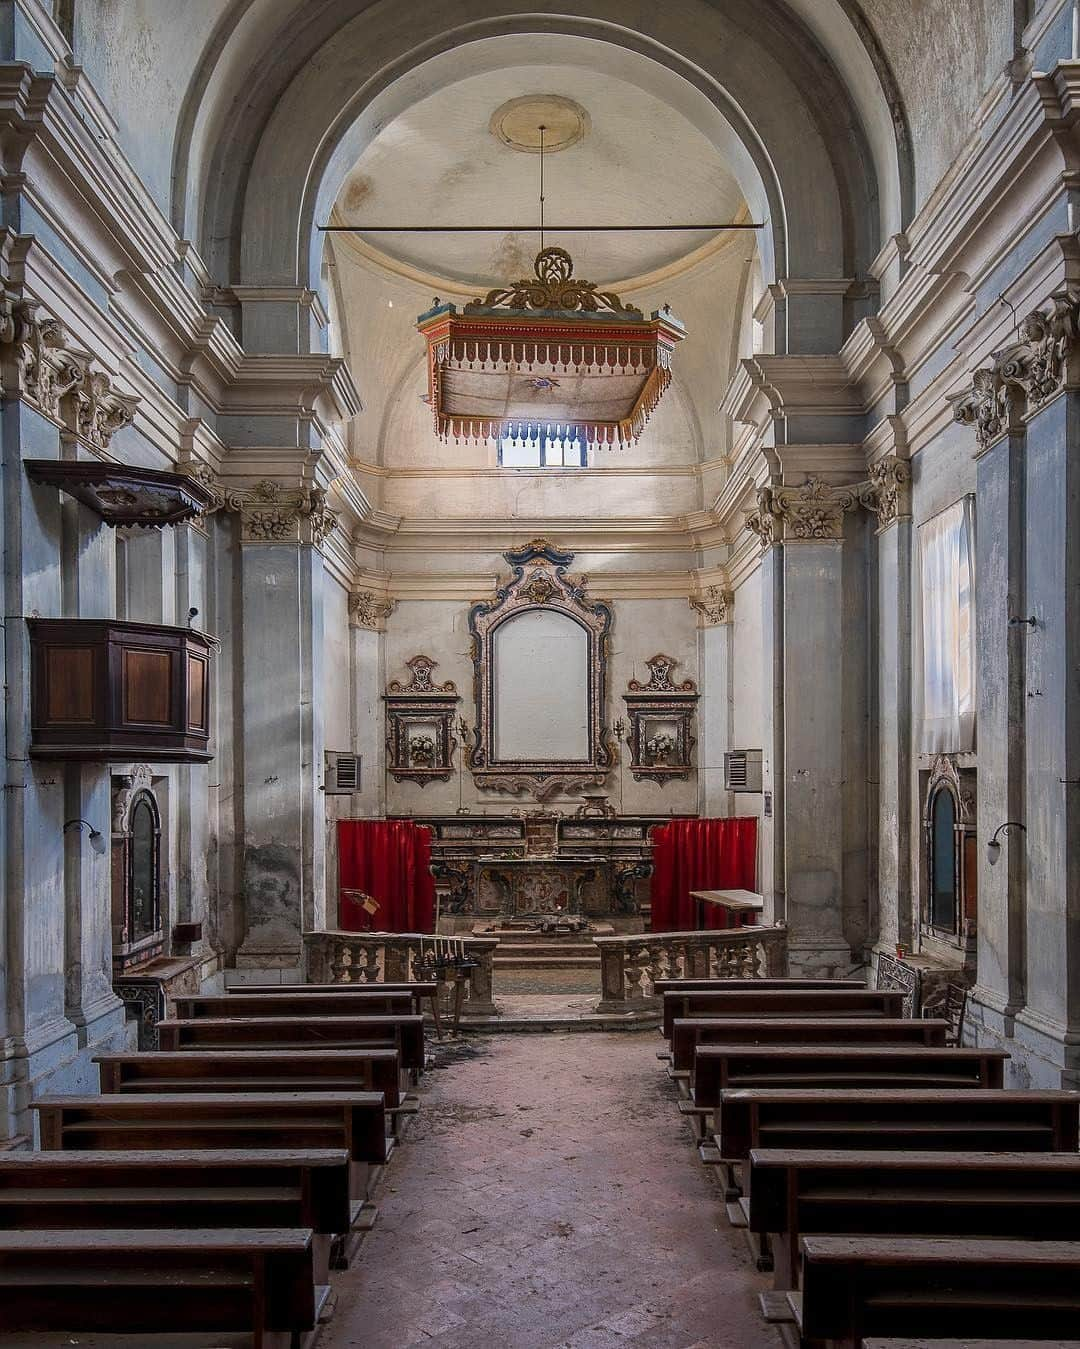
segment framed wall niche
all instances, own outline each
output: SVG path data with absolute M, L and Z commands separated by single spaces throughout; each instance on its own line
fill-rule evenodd
M 498 590 L 494 600 L 473 604 L 468 616 L 473 641 L 475 736 L 468 762 L 478 789 L 514 794 L 529 793 L 539 800 L 603 784 L 616 756 L 605 730 L 607 647 L 612 618 L 610 605 L 586 597 L 586 578 L 570 578 L 567 573 L 574 556 L 541 539 L 504 555 L 512 570 L 511 579 Z
M 438 663 L 422 653 L 405 662 L 410 674 L 409 682 L 391 681 L 384 696 L 387 720 L 386 741 L 388 754 L 387 771 L 398 781 L 414 781 L 422 787 L 433 781 L 449 781 L 454 771 L 453 754 L 456 743 L 453 733 L 453 720 L 460 697 L 453 682 L 436 683 L 432 675 Z
M 920 929 L 923 947 L 932 949 L 936 945 L 954 953 L 959 951 L 974 957 L 977 930 L 976 775 L 974 768 L 960 768 L 952 755 L 936 755 L 926 776 L 922 803 L 922 824 L 924 844 L 923 885 L 920 918 Z
M 645 683 L 632 679 L 624 696 L 629 724 L 627 740 L 631 755 L 630 770 L 635 780 L 653 780 L 662 786 L 673 780 L 685 780 L 693 770 L 694 722 L 699 695 L 695 681 L 688 679 L 678 681 L 672 677 L 678 662 L 662 652 L 645 661 L 650 677 Z
M 111 881 L 114 973 L 121 974 L 142 965 L 161 953 L 164 947 L 165 918 L 162 891 L 161 854 L 161 813 L 149 765 L 138 765 L 131 772 L 113 778 L 112 877 Z

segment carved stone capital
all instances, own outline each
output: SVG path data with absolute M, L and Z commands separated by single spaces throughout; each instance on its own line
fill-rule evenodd
M 251 488 L 231 490 L 223 495 L 224 508 L 240 514 L 241 543 L 298 543 L 320 548 L 336 526 L 337 516 L 328 508 L 326 490 L 318 486 L 291 491 L 273 480 L 264 479 Z
M 92 368 L 93 355 L 75 346 L 62 323 L 40 312 L 36 302 L 4 294 L 0 299 L 0 360 L 3 366 L 3 395 L 23 398 L 68 433 L 97 450 L 107 450 L 114 434 L 131 423 L 140 398 L 116 390 L 108 373 Z
M 879 529 L 884 529 L 902 518 L 911 518 L 911 471 L 909 462 L 894 455 L 888 455 L 870 466 L 867 482 L 859 488 L 859 500 L 862 505 L 877 516 Z
M 1074 368 L 1080 333 L 1080 289 L 1070 285 L 1052 296 L 1047 304 L 1029 314 L 1019 325 L 1019 339 L 993 354 L 991 365 L 974 371 L 970 388 L 950 398 L 956 422 L 976 428 L 976 440 L 981 450 L 1009 431 L 1013 417 L 1030 416 L 1062 389 L 1080 384 L 1080 369 Z
M 704 627 L 716 626 L 730 621 L 733 615 L 734 593 L 716 585 L 712 585 L 705 588 L 700 596 L 690 596 L 688 602 L 691 608 L 696 611 L 699 617 L 699 626 Z
M 747 516 L 747 526 L 760 537 L 764 549 L 781 538 L 800 541 L 839 541 L 843 539 L 844 516 L 858 504 L 859 496 L 855 487 L 834 486 L 815 476 L 810 476 L 798 486 L 763 486 L 758 493 L 758 507 Z
M 395 602 L 387 598 L 378 596 L 373 591 L 357 591 L 349 594 L 349 617 L 351 626 L 377 631 L 384 631 L 386 621 L 394 611 Z

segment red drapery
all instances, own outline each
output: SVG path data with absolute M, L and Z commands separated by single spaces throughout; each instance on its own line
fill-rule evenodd
M 720 889 L 756 890 L 756 850 L 757 820 L 753 818 L 729 818 L 725 819 L 681 819 L 656 828 L 653 832 L 653 873 L 651 885 L 651 927 L 653 931 L 693 931 L 696 926 L 696 905 L 689 892 L 693 890 Z M 714 905 L 705 905 L 705 924 L 708 929 L 725 927 L 725 913 Z
M 340 922 L 342 929 L 350 931 L 431 932 L 434 928 L 434 883 L 430 869 L 430 831 L 409 821 L 340 820 L 338 824 Z M 350 889 L 371 896 L 379 906 L 375 913 L 368 914 L 360 904 L 346 893 Z

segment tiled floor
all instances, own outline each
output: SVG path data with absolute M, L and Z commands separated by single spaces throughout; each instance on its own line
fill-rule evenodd
M 379 1198 L 380 1220 L 351 1270 L 337 1277 L 338 1309 L 318 1349 L 404 1349 L 417 1344 L 467 1349 L 690 1349 L 777 1349 L 780 1339 L 760 1321 L 756 1295 L 769 1281 L 754 1270 L 740 1235 L 729 1230 L 711 1174 L 699 1163 L 655 1052 L 662 1042 L 655 1034 L 578 1034 L 475 1037 L 460 1048 L 442 1047 L 443 1064 L 424 1078 L 422 1114 L 413 1121 Z

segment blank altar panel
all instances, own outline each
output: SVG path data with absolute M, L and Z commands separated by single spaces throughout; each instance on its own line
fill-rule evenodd
M 501 623 L 493 635 L 494 677 L 493 682 L 495 758 L 499 761 L 588 761 L 590 757 L 589 732 L 589 638 L 585 629 L 566 615 L 547 609 L 530 609 Z

